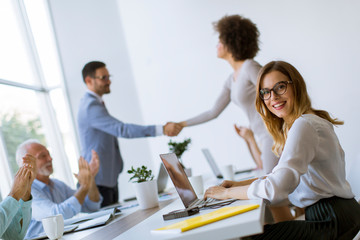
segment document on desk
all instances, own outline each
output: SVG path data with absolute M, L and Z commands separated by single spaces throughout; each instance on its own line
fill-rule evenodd
M 157 229 L 151 230 L 151 233 L 179 233 L 187 231 L 207 224 L 221 220 L 227 218 L 252 210 L 257 208 L 261 205 L 255 204 L 245 205 L 230 207 L 224 207 L 209 213 L 199 216 L 187 219 L 186 220 Z
M 64 234 L 75 231 L 78 231 L 95 227 L 105 225 L 115 218 L 115 216 L 121 213 L 120 209 L 114 208 L 111 209 L 103 210 L 98 212 L 82 214 L 76 217 L 64 220 Z M 34 240 L 38 240 L 47 238 L 45 232 L 43 232 L 31 238 Z
M 112 210 L 112 212 L 106 214 L 101 216 L 99 216 L 87 221 L 78 223 L 78 227 L 73 231 L 78 231 L 82 230 L 96 227 L 105 225 L 107 224 L 115 218 L 115 216 L 121 214 L 121 212 L 119 209 L 115 208 L 110 210 Z
M 113 214 L 109 214 L 111 215 L 106 215 L 89 220 L 85 222 L 79 224 L 78 227 L 73 231 L 78 231 L 82 230 L 96 227 L 105 225 L 107 224 L 115 218 L 115 215 Z
M 109 218 L 111 214 L 115 214 L 121 211 L 117 208 L 110 208 L 112 209 L 108 209 L 95 212 L 91 213 L 81 213 L 77 216 L 75 216 L 69 219 L 64 220 L 64 226 L 76 224 L 86 221 L 101 217 L 107 215 Z

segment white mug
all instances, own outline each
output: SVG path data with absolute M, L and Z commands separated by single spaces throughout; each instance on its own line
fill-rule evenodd
M 201 175 L 196 175 L 198 176 L 193 176 L 188 178 L 197 196 L 198 195 L 202 195 L 204 192 L 204 188 L 203 179 Z
M 222 166 L 221 168 L 221 172 L 223 176 L 223 179 L 226 180 L 234 180 L 234 174 L 233 165 L 229 164 L 229 165 Z
M 64 229 L 64 222 L 62 214 L 58 214 L 58 215 L 53 216 L 42 219 L 42 224 L 45 232 L 48 238 L 52 240 L 56 239 L 60 239 L 63 235 Z

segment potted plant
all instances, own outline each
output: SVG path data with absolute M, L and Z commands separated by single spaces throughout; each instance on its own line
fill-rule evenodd
M 141 208 L 144 209 L 152 208 L 158 206 L 158 197 L 157 182 L 153 175 L 152 170 L 148 169 L 147 168 L 147 167 L 143 165 L 143 166 L 136 168 L 136 169 L 132 166 L 130 170 L 127 170 L 128 174 L 132 174 L 132 175 L 129 180 L 133 182 L 134 187 L 137 200 Z
M 188 138 L 181 142 L 174 142 L 170 140 L 168 143 L 169 149 L 171 152 L 175 153 L 179 160 L 181 165 L 186 173 L 189 178 L 191 175 L 191 169 L 189 168 L 187 168 L 183 165 L 182 160 L 181 158 L 183 153 L 188 149 L 190 142 L 191 144 L 191 140 L 192 139 Z

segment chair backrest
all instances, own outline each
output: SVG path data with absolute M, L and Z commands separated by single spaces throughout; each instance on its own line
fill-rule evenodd
M 360 230 L 357 235 L 352 239 L 354 240 L 359 240 L 360 238 Z

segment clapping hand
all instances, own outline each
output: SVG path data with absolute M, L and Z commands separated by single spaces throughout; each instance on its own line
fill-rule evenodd
M 100 162 L 99 157 L 96 151 L 94 150 L 92 150 L 92 157 L 90 163 L 89 162 L 90 171 L 93 177 L 95 177 L 97 174 L 99 170 L 100 164 Z
M 74 174 L 78 181 L 80 185 L 80 187 L 82 187 L 86 189 L 89 189 L 91 184 L 92 176 L 89 165 L 83 157 L 80 157 L 79 162 L 79 170 L 78 174 Z
M 29 180 L 31 177 L 31 170 L 30 170 L 24 166 L 22 166 L 18 171 L 15 176 L 14 180 L 13 185 L 9 194 L 9 196 L 10 196 L 17 200 L 23 199 L 24 201 L 28 200 L 30 196 L 29 189 L 31 189 L 31 184 Z
M 35 157 L 29 154 L 26 154 L 23 158 L 23 166 L 30 171 L 30 186 L 36 177 L 37 172 L 36 159 Z
M 248 128 L 241 126 L 237 127 L 234 123 L 235 132 L 236 130 L 237 134 L 245 140 L 247 141 L 249 139 L 254 137 L 253 134 L 252 130 L 251 130 Z

